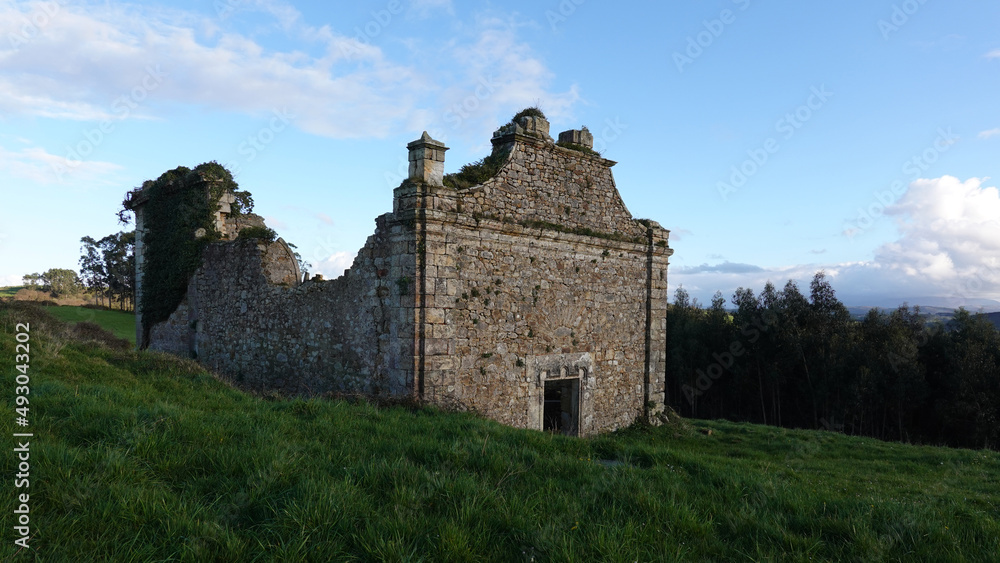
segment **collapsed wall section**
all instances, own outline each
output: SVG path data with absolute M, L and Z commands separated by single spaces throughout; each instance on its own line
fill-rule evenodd
M 412 228 L 393 221 L 391 214 L 378 217 L 376 229 L 343 277 L 327 281 L 289 281 L 287 260 L 290 250 L 281 240 L 270 244 L 247 240 L 210 244 L 204 252 L 202 265 L 191 278 L 185 299 L 169 319 L 152 327 L 150 348 L 189 356 L 245 388 L 297 394 L 340 392 L 380 395 L 401 395 L 412 392 L 413 350 L 413 297 L 406 287 L 414 277 Z

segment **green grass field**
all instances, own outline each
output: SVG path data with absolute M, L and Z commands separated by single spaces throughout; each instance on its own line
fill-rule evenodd
M 135 345 L 135 317 L 132 313 L 94 309 L 76 306 L 48 306 L 43 308 L 52 315 L 66 322 L 73 323 L 85 321 L 94 322 L 118 337 L 129 341 Z
M 7 381 L 14 381 L 14 323 L 30 322 L 31 513 L 32 552 L 17 554 L 17 560 L 85 561 L 995 561 L 1000 548 L 1000 453 L 910 446 L 827 433 L 718 422 L 679 422 L 659 428 L 638 427 L 588 440 L 505 427 L 469 414 L 443 412 L 433 408 L 382 407 L 339 400 L 282 400 L 249 396 L 222 383 L 191 362 L 149 352 L 118 351 L 70 340 L 61 322 L 34 308 L 0 303 L 0 355 Z M 0 427 L 7 434 L 27 430 L 13 426 L 14 392 L 11 383 L 4 399 L 9 407 Z M 0 560 L 16 553 L 11 525 L 6 525 Z M 0 465 L 5 480 L 17 473 L 9 448 Z M 0 510 L 10 515 L 15 507 L 13 488 L 0 497 Z
M 0 299 L 13 298 L 16 293 L 20 290 L 25 288 L 25 286 L 12 286 L 8 287 L 0 287 Z

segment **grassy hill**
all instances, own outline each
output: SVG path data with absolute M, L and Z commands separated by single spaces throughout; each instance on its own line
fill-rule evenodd
M 25 288 L 27 286 L 9 286 L 5 287 L 0 287 L 0 299 L 13 298 L 16 293 L 20 290 Z
M 104 310 L 78 306 L 45 306 L 45 310 L 57 318 L 70 323 L 89 322 L 96 323 L 119 338 L 127 340 L 135 345 L 135 314 L 111 310 Z
M 766 561 L 993 561 L 1000 549 L 1000 453 L 902 445 L 840 435 L 718 422 L 682 422 L 656 428 L 640 427 L 587 440 L 508 428 L 473 415 L 412 406 L 380 407 L 360 401 L 259 398 L 230 388 L 193 363 L 162 355 L 109 347 L 121 341 L 89 331 L 78 332 L 43 311 L 20 304 L 0 303 L 0 353 L 7 382 L 14 379 L 14 322 L 31 323 L 31 517 L 33 553 L 20 553 L 17 560 L 90 561 Z M 13 384 L 9 384 L 2 432 L 25 431 L 13 425 Z M 0 547 L 0 560 L 16 553 L 10 524 Z M 0 466 L 5 480 L 17 472 L 9 449 Z M 15 506 L 11 487 L 0 499 L 0 509 L 10 516 Z

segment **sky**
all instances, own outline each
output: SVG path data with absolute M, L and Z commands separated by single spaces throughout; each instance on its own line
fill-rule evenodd
M 241 188 L 253 193 L 257 212 L 311 263 L 311 271 L 337 277 L 374 229 L 374 217 L 392 210 L 392 191 L 406 175 L 406 145 L 425 130 L 448 145 L 446 173 L 489 153 L 491 133 L 523 107 L 540 105 L 555 132 L 586 126 L 595 134 L 595 148 L 612 161 L 616 185 L 633 216 L 653 219 L 671 231 L 670 292 L 681 286 L 704 304 L 719 290 L 728 301 L 738 286 L 760 291 L 768 280 L 780 288 L 791 278 L 806 294 L 813 274 L 823 270 L 845 304 L 893 306 L 900 300 L 1000 310 L 1000 44 L 1000 3 L 983 0 L 845 0 L 838 2 L 723 0 L 612 3 L 593 0 L 287 2 L 280 0 L 183 0 L 140 3 L 0 0 L 0 285 L 19 285 L 24 274 L 55 268 L 78 268 L 80 240 L 132 229 L 116 218 L 125 192 L 168 170 L 215 160 L 232 170 Z

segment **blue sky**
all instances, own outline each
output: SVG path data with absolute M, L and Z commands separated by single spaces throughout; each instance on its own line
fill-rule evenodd
M 252 192 L 259 212 L 323 274 L 337 276 L 374 229 L 374 217 L 391 209 L 391 192 L 405 173 L 406 144 L 425 130 L 448 144 L 446 172 L 487 154 L 491 132 L 526 105 L 540 104 L 556 132 L 587 125 L 605 156 L 619 162 L 613 169 L 619 190 L 633 215 L 654 219 L 672 231 L 671 292 L 680 284 L 704 303 L 715 293 L 796 279 L 805 292 L 814 272 L 825 269 L 843 301 L 851 305 L 882 304 L 895 298 L 936 298 L 973 305 L 1000 295 L 1000 104 L 996 103 L 1000 81 L 1000 3 L 984 1 L 850 0 L 834 3 L 743 0 L 627 4 L 577 0 L 490 3 L 435 0 L 332 3 L 232 0 L 128 3 L 0 1 L 0 285 L 19 284 L 22 274 L 58 267 L 77 268 L 80 238 L 121 231 L 115 214 L 126 191 L 170 169 L 215 160 L 233 169 L 242 188 Z

